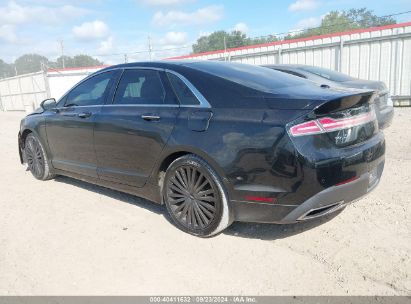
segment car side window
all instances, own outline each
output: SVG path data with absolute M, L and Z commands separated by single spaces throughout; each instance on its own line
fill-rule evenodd
M 91 78 L 86 80 L 77 86 L 71 91 L 69 92 L 65 102 L 65 106 L 83 106 L 100 105 L 104 104 L 104 99 L 106 91 L 108 90 L 110 81 L 113 76 L 114 71 L 111 71 L 99 74 Z
M 133 70 L 125 70 L 119 83 L 114 99 L 114 104 L 154 104 L 164 104 L 165 96 L 165 92 L 158 71 L 141 69 L 135 69 Z
M 167 73 L 167 75 L 169 79 L 173 89 L 179 100 L 181 105 L 200 105 L 200 103 L 196 96 L 193 93 L 181 79 L 176 75 L 171 73 Z

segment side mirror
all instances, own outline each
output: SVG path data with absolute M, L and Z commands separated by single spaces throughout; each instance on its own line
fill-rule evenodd
M 57 106 L 57 103 L 55 99 L 53 98 L 48 98 L 50 99 L 43 100 L 40 105 L 41 108 L 46 111 L 54 108 Z

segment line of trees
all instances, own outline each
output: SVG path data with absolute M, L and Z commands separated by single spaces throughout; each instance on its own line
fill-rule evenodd
M 237 47 L 276 41 L 283 39 L 284 40 L 307 37 L 344 31 L 362 28 L 391 24 L 395 24 L 396 20 L 392 17 L 378 17 L 371 11 L 364 7 L 359 9 L 352 9 L 344 11 L 331 11 L 322 18 L 320 26 L 313 28 L 304 30 L 298 33 L 290 33 L 282 38 L 275 35 L 271 35 L 258 38 L 249 38 L 245 33 L 238 31 L 226 32 L 228 31 L 216 31 L 207 36 L 200 37 L 197 42 L 192 45 L 193 53 L 198 53 L 217 50 L 221 50 L 227 48 L 233 48 Z
M 77 55 L 72 57 L 68 56 L 61 56 L 55 61 L 50 60 L 44 56 L 37 54 L 25 54 L 16 59 L 13 63 L 9 64 L 4 61 L 0 58 L 0 78 L 3 78 L 40 71 L 44 68 L 63 68 L 63 58 L 64 60 L 64 67 L 68 68 L 73 67 L 79 67 L 94 66 L 103 65 L 103 62 L 99 61 L 99 60 L 87 55 Z

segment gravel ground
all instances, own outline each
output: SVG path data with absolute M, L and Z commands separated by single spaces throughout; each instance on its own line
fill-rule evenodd
M 365 198 L 348 207 L 338 215 L 310 223 L 282 226 L 278 225 L 235 223 L 225 232 L 211 239 L 195 238 L 178 230 L 168 221 L 163 208 L 139 198 L 64 177 L 46 182 L 37 181 L 19 164 L 16 139 L 22 113 L 0 113 L 1 178 L 0 183 L 0 295 L 95 295 L 100 294 L 123 295 L 215 295 L 219 294 L 230 295 L 246 294 L 259 295 L 411 295 L 411 220 L 410 216 L 411 188 L 411 108 L 396 109 L 394 124 L 386 132 L 387 148 L 385 172 L 377 189 Z

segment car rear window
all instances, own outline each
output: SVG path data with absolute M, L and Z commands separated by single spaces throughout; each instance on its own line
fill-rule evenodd
M 202 71 L 222 78 L 262 92 L 275 93 L 277 89 L 285 87 L 302 85 L 307 84 L 307 80 L 302 79 L 277 71 L 268 68 L 238 63 L 230 63 L 212 62 L 208 61 L 206 62 L 195 62 L 186 64 L 188 67 Z
M 302 70 L 308 72 L 335 82 L 343 82 L 352 80 L 355 79 L 345 74 L 335 71 L 323 68 L 310 66 L 303 66 L 305 67 L 300 67 L 298 68 Z

